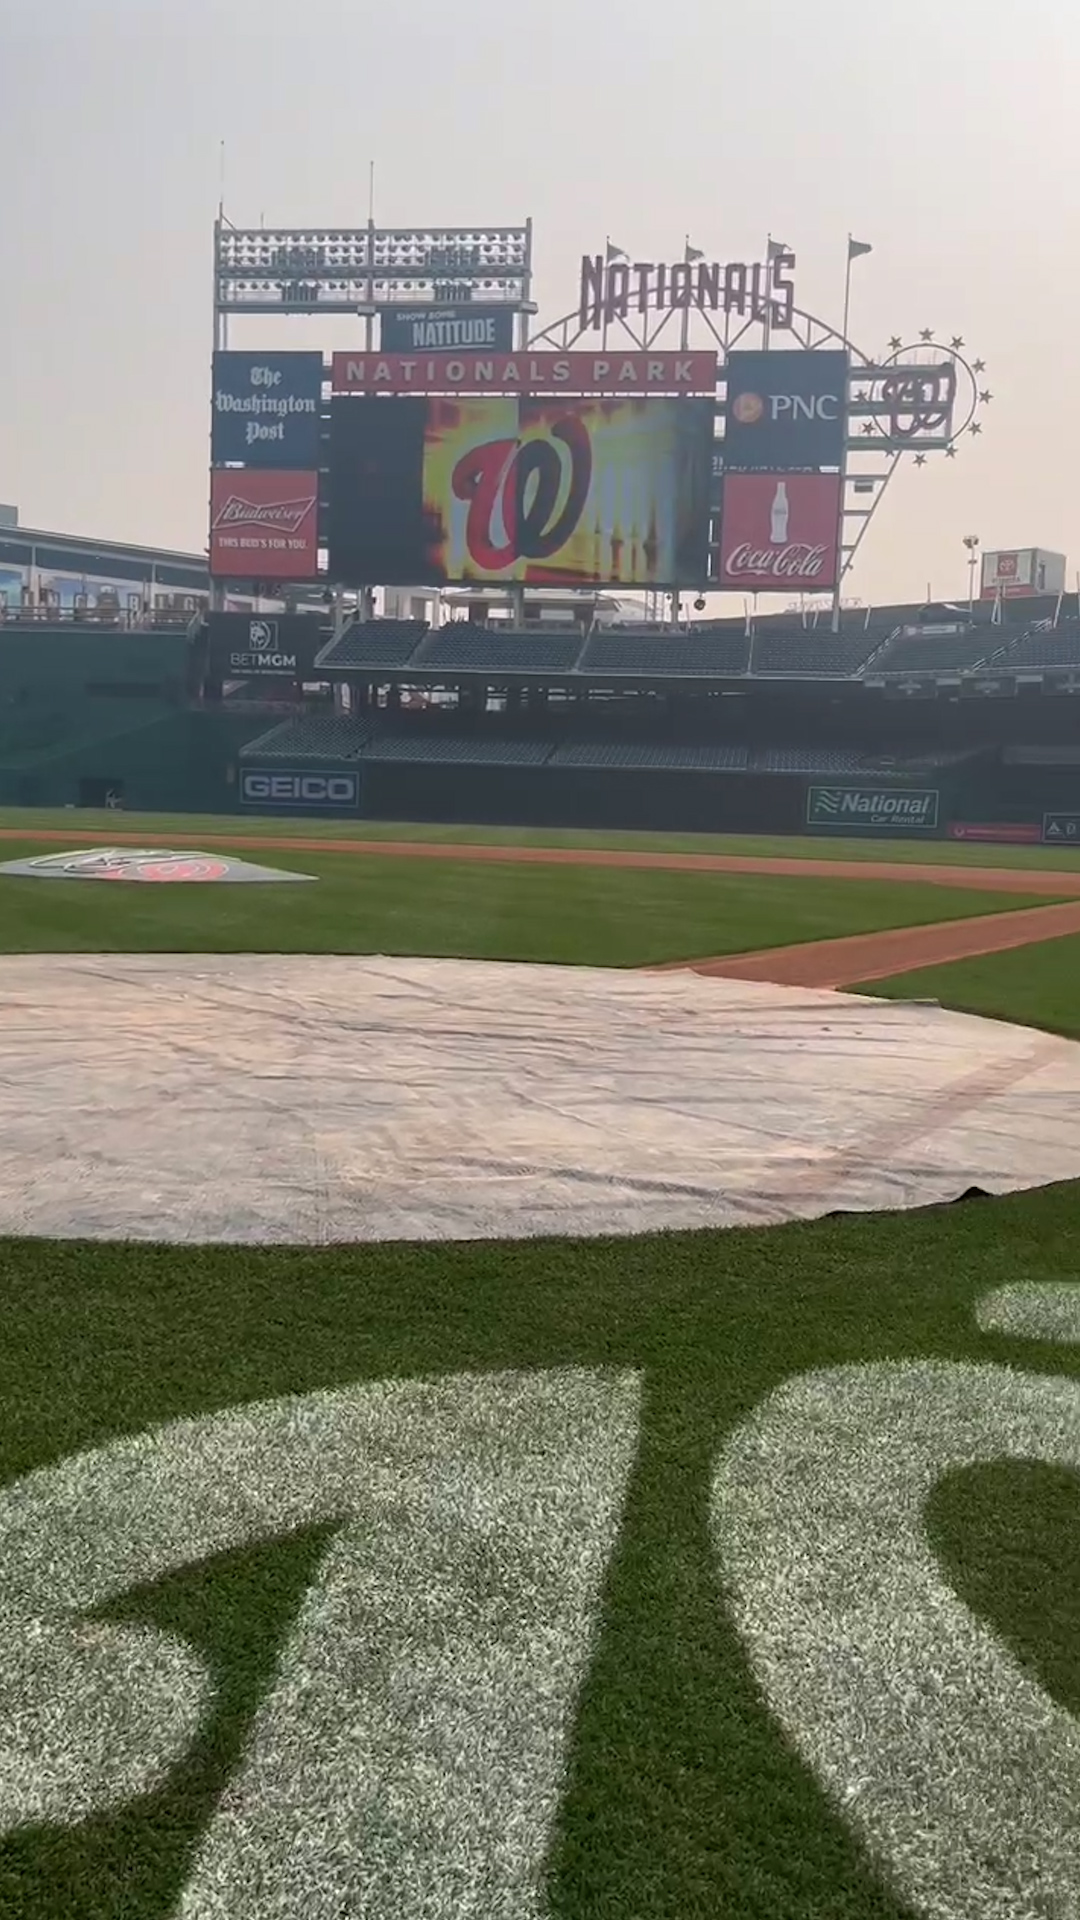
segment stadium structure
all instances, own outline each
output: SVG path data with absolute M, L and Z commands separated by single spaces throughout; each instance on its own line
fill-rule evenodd
M 536 331 L 530 222 L 518 228 L 319 231 L 238 230 L 222 216 L 216 228 L 209 556 L 144 552 L 0 525 L 0 803 L 9 804 L 693 830 L 1073 836 L 1080 828 L 1075 696 L 1080 693 L 1080 612 L 1060 555 L 985 553 L 978 593 L 974 539 L 967 603 L 866 609 L 843 602 L 843 582 L 901 460 L 954 455 L 992 397 L 959 335 L 869 354 L 795 304 L 793 254 L 770 242 L 763 262 L 632 262 L 615 247 L 582 261 L 580 309 Z M 359 313 L 363 346 L 337 354 L 236 349 L 229 330 L 252 316 Z M 716 590 L 743 594 L 742 618 L 686 619 Z M 783 613 L 758 612 L 769 593 L 789 603 Z

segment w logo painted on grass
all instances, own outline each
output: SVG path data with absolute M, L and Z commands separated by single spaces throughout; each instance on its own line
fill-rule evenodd
M 938 790 L 823 786 L 810 786 L 807 791 L 807 826 L 891 832 L 935 830 L 938 824 L 939 794 Z

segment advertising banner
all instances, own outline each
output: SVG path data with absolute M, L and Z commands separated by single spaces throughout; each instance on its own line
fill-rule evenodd
M 483 306 L 466 301 L 442 306 L 419 305 L 382 308 L 380 315 L 381 353 L 410 354 L 421 352 L 486 352 L 509 353 L 513 346 L 514 309 L 508 306 Z
M 807 825 L 814 829 L 846 832 L 869 831 L 901 836 L 910 831 L 925 832 L 937 830 L 940 795 L 937 790 L 824 786 L 812 784 L 807 791 Z
M 314 578 L 318 570 L 318 473 L 314 471 L 214 471 L 211 475 L 211 516 L 209 550 L 210 577 L 227 579 L 298 580 Z
M 752 592 L 817 592 L 835 587 L 838 574 L 843 485 L 839 473 L 725 473 L 722 486 L 717 584 L 722 588 Z
M 1063 592 L 1065 587 L 1066 556 L 1038 549 L 989 551 L 982 554 L 980 597 L 985 599 L 1034 597 L 1038 595 Z
M 706 400 L 376 399 L 337 399 L 332 406 L 328 532 L 331 579 L 344 584 L 414 585 L 480 581 L 584 586 L 594 584 L 694 586 L 706 580 L 712 403 Z
M 1034 844 L 1042 840 L 1042 829 L 1037 822 L 954 822 L 947 826 L 947 837 L 952 840 L 1004 844 Z
M 322 637 L 318 615 L 255 615 L 211 612 L 206 616 L 210 673 L 221 680 L 269 677 L 302 680 L 309 677 Z
M 240 800 L 242 805 L 263 811 L 281 808 L 290 811 L 316 810 L 333 812 L 354 811 L 358 808 L 360 795 L 360 774 L 354 771 L 326 773 L 305 769 L 272 768 L 242 768 L 240 778 Z
M 1053 812 L 1044 814 L 1042 834 L 1043 841 L 1048 844 L 1060 844 L 1080 845 L 1080 812 Z
M 714 394 L 716 386 L 717 359 L 714 351 L 615 351 L 596 353 L 528 350 L 518 353 L 464 351 L 460 353 L 338 352 L 332 358 L 333 393 L 442 394 L 512 395 L 522 393 L 591 394 Z
M 319 352 L 252 353 L 221 350 L 213 355 L 213 400 L 211 452 L 212 465 L 237 464 L 261 467 L 307 469 L 319 466 L 323 360 Z
M 751 471 L 838 468 L 842 465 L 847 431 L 848 354 L 842 351 L 781 351 L 733 351 L 725 363 L 726 395 L 724 447 L 724 468 Z

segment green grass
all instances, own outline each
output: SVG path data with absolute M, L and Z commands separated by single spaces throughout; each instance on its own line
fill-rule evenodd
M 0 878 L 0 952 L 143 951 L 388 953 L 629 966 L 773 946 L 1016 909 L 1017 896 L 947 889 L 937 885 L 760 876 L 402 859 L 374 856 L 268 853 L 264 862 L 319 876 L 317 886 L 160 886 Z M 9 843 L 0 856 L 21 857 L 36 850 Z
M 645 1387 L 642 1438 L 573 1738 L 548 1881 L 551 1920 L 913 1920 L 765 1711 L 720 1590 L 705 1519 L 711 1462 L 731 1429 L 788 1376 L 810 1368 L 914 1356 L 998 1362 L 1080 1380 L 1080 1349 L 1028 1345 L 977 1331 L 974 1303 L 994 1286 L 1026 1280 L 1073 1280 L 1080 1270 L 1080 1194 L 1056 1191 L 888 1218 L 844 1218 L 764 1232 L 676 1235 L 621 1242 L 342 1247 L 319 1250 L 181 1249 L 17 1242 L 0 1245 L 0 1477 L 5 1479 L 152 1424 L 249 1400 L 368 1379 L 577 1364 L 642 1370 Z M 208 1562 L 132 1595 L 112 1611 L 185 1635 L 211 1662 L 219 1692 L 209 1723 L 160 1791 L 110 1816 L 10 1833 L 0 1842 L 0 1913 L 12 1920 L 169 1920 L 216 1799 L 227 1783 L 324 1538 L 303 1534 Z M 957 1589 L 1071 1712 L 1080 1712 L 1080 1493 L 1075 1480 L 1044 1467 L 1000 1464 L 944 1480 L 927 1510 L 934 1548 Z M 946 1674 L 962 1702 L 965 1676 Z
M 381 841 L 414 841 L 441 844 L 563 847 L 723 854 L 740 857 L 852 861 L 1080 871 L 1080 848 L 1000 845 L 932 840 L 840 837 L 825 833 L 813 836 L 686 834 L 384 822 L 364 819 L 320 819 L 316 813 L 294 818 L 235 815 L 222 816 L 135 814 L 68 809 L 0 809 L 0 829 L 71 832 L 74 843 L 92 833 L 106 843 L 114 833 L 149 833 L 152 843 L 168 834 Z
M 897 999 L 932 998 L 958 1010 L 1042 1028 L 1080 1039 L 1080 936 L 1070 935 L 1021 948 L 906 973 L 855 990 L 872 995 Z

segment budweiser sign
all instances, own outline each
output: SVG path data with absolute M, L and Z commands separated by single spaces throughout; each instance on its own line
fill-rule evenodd
M 719 586 L 746 591 L 788 591 L 794 586 L 816 591 L 832 589 L 837 581 L 842 497 L 840 476 L 836 473 L 747 473 L 727 473 L 723 480 L 720 522 Z
M 251 501 L 239 495 L 230 495 L 216 515 L 213 522 L 213 531 L 229 526 L 268 526 L 294 533 L 298 531 L 315 504 L 315 494 L 310 494 L 294 501 L 262 503 Z
M 300 580 L 314 577 L 318 569 L 318 477 L 316 473 L 249 469 L 241 473 L 217 469 L 211 474 L 210 569 L 212 577 L 239 580 Z

